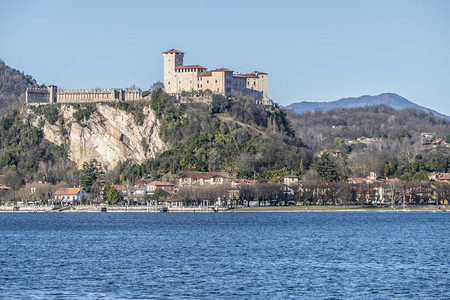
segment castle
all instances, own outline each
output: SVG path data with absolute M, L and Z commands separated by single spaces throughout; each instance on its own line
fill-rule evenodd
M 198 91 L 207 92 L 224 95 L 229 95 L 238 92 L 251 97 L 258 103 L 267 105 L 272 102 L 268 100 L 267 93 L 267 73 L 259 72 L 256 71 L 249 74 L 233 74 L 233 71 L 225 68 L 221 68 L 209 71 L 204 67 L 200 65 L 183 65 L 184 53 L 176 49 L 172 49 L 167 51 L 163 52 L 164 62 L 164 87 L 166 92 L 172 94 L 180 94 L 185 91 Z
M 206 94 L 219 94 L 227 96 L 238 92 L 249 96 L 255 100 L 257 104 L 272 105 L 272 101 L 267 98 L 267 73 L 259 72 L 256 71 L 249 74 L 233 74 L 233 71 L 223 68 L 208 71 L 207 68 L 197 65 L 183 65 L 184 52 L 173 49 L 167 51 L 163 52 L 164 62 L 164 87 L 166 92 L 170 94 L 180 95 L 184 92 L 203 92 Z M 135 100 L 142 99 L 141 93 L 139 89 L 119 89 L 115 88 L 107 89 L 81 90 L 59 90 L 56 85 L 51 85 L 46 88 L 28 88 L 26 91 L 26 102 L 29 104 L 74 103 L 111 102 Z
M 57 86 L 51 85 L 46 88 L 27 88 L 26 93 L 26 101 L 28 104 L 63 103 L 81 103 L 104 102 L 109 102 L 133 100 L 137 100 L 141 99 L 140 89 L 105 89 L 83 90 L 58 90 Z

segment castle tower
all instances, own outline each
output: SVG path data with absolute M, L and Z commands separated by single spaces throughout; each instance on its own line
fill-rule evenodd
M 49 95 L 49 103 L 56 103 L 57 101 L 57 86 L 53 85 L 49 85 L 48 87 Z
M 183 65 L 183 61 L 184 53 L 175 49 L 173 49 L 163 52 L 164 62 L 164 88 L 166 93 L 176 93 L 177 89 L 177 75 L 175 71 L 175 68 Z

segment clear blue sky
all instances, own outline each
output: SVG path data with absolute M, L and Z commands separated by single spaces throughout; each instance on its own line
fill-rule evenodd
M 209 68 L 226 67 L 238 72 L 264 71 L 269 73 L 269 97 L 283 105 L 299 101 L 330 101 L 345 97 L 379 94 L 385 92 L 395 92 L 416 103 L 450 115 L 450 1 L 268 1 L 113 1 L 40 1 L 0 0 L 0 57 L 9 65 L 33 76 L 39 83 L 54 84 L 65 89 L 127 87 L 134 84 L 145 90 L 155 82 L 163 79 L 162 51 L 175 48 L 185 52 L 185 64 L 199 64 Z

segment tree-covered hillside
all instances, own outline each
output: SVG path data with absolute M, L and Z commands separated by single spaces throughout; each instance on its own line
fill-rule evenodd
M 292 173 L 300 174 L 312 164 L 312 155 L 300 139 L 296 138 L 284 111 L 278 107 L 273 110 L 267 110 L 262 106 L 254 104 L 252 100 L 236 94 L 231 100 L 220 96 L 215 96 L 211 105 L 202 104 L 180 105 L 175 103 L 175 98 L 166 94 L 161 90 L 157 90 L 152 95 L 151 105 L 162 122 L 161 136 L 164 140 L 172 145 L 171 149 L 163 153 L 158 158 L 150 160 L 140 166 L 136 165 L 124 164 L 120 171 L 130 178 L 134 178 L 148 174 L 157 177 L 167 173 L 175 174 L 186 171 L 207 171 L 226 172 L 246 178 L 269 179 L 278 178 Z
M 405 109 L 398 111 L 384 105 L 358 108 L 344 108 L 331 110 L 324 113 L 320 111 L 314 112 L 308 112 L 301 114 L 288 110 L 287 113 L 296 134 L 300 138 L 316 152 L 333 146 L 335 138 L 339 137 L 345 140 L 353 140 L 363 136 L 371 138 L 379 138 L 387 141 L 396 142 L 408 141 L 414 143 L 420 143 L 420 134 L 423 132 L 429 132 L 441 137 L 446 137 L 450 135 L 450 121 L 416 109 Z
M 309 112 L 300 115 L 291 111 L 287 113 L 295 132 L 317 155 L 324 150 L 340 151 L 336 157 L 329 156 L 340 176 L 366 176 L 372 171 L 383 177 L 401 178 L 407 180 L 428 180 L 427 172 L 448 172 L 450 168 L 450 148 L 445 145 L 424 144 L 422 132 L 428 133 L 436 138 L 444 138 L 450 144 L 450 121 L 415 109 L 406 109 L 398 111 L 386 106 L 373 106 L 363 108 L 337 109 L 326 112 Z M 362 136 L 368 138 L 359 140 Z
M 0 116 L 12 111 L 19 106 L 19 97 L 25 93 L 27 87 L 38 86 L 36 81 L 31 75 L 27 75 L 20 71 L 12 68 L 8 66 L 0 59 Z

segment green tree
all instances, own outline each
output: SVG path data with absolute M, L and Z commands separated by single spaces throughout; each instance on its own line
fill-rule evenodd
M 393 175 L 395 172 L 395 168 L 393 163 L 392 162 L 388 162 L 385 164 L 384 171 L 384 177 L 388 177 Z
M 105 182 L 104 181 L 104 173 L 99 163 L 96 159 L 94 159 L 88 162 L 84 162 L 82 167 L 80 179 L 81 185 L 87 192 L 90 192 L 95 183 L 97 185 L 100 187 L 104 186 Z
M 159 201 L 160 199 L 164 198 L 164 199 L 169 196 L 169 193 L 160 188 L 156 188 L 158 189 L 155 189 L 153 196 L 155 200 Z
M 426 181 L 430 180 L 428 178 L 427 172 L 422 170 L 423 171 L 420 171 L 414 174 L 412 178 L 410 179 L 417 181 Z
M 344 140 L 342 138 L 338 137 L 337 136 L 334 140 L 334 145 L 337 147 L 341 147 L 341 146 L 344 142 Z
M 329 155 L 330 154 L 323 154 L 317 161 L 313 163 L 313 169 L 316 170 L 320 177 L 328 181 L 338 181 L 340 177 L 340 175 L 337 170 L 337 166 L 334 162 L 330 160 Z
M 107 185 L 109 186 L 105 186 L 104 191 L 104 196 L 103 194 L 104 201 L 109 202 L 115 204 L 119 202 L 123 201 L 123 197 L 121 194 L 115 187 L 111 186 Z

